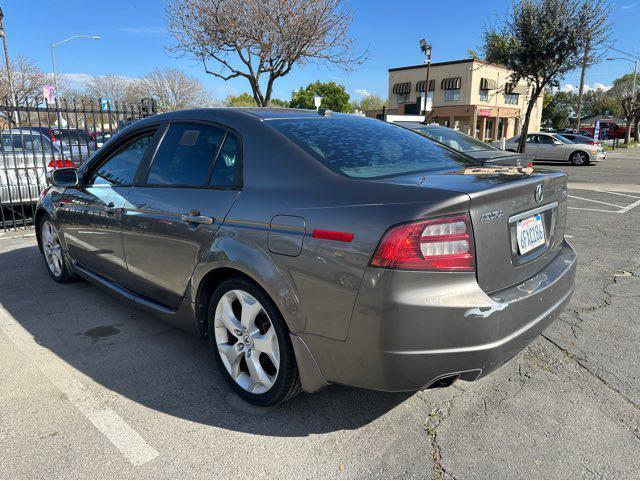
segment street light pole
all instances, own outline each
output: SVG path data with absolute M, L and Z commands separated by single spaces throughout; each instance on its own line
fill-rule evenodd
M 425 95 L 424 109 L 425 119 L 425 123 L 427 119 L 427 111 L 429 90 L 430 74 L 430 69 L 432 49 L 432 45 L 427 43 L 425 39 L 420 39 L 420 47 L 422 51 L 426 56 L 427 70 L 426 74 Z
M 52 43 L 50 46 L 51 52 L 51 56 L 53 75 L 54 84 L 56 92 L 56 97 L 58 94 L 58 85 L 56 68 L 55 63 L 55 59 L 54 48 L 60 45 L 75 39 L 83 38 L 96 40 L 100 40 L 100 36 L 90 35 L 75 35 L 58 42 Z
M 17 102 L 13 82 L 13 78 L 12 71 L 10 66 L 10 62 L 6 38 L 6 33 L 4 27 L 3 19 L 4 15 L 1 7 L 0 8 L 0 36 L 2 36 L 7 74 L 10 94 L 13 107 L 17 107 Z M 17 119 L 17 112 L 15 112 L 16 117 Z

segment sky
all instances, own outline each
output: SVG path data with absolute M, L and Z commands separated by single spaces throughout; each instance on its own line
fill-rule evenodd
M 189 58 L 177 58 L 167 50 L 172 41 L 166 30 L 165 0 L 110 0 L 105 3 L 74 0 L 1 0 L 10 55 L 22 54 L 32 59 L 45 71 L 51 72 L 50 44 L 76 34 L 99 35 L 101 40 L 77 39 L 56 48 L 56 65 L 58 72 L 73 80 L 81 80 L 90 75 L 117 74 L 132 77 L 143 76 L 155 68 L 176 67 L 200 79 L 207 90 L 217 99 L 251 90 L 246 79 L 235 79 L 225 82 L 205 73 L 201 64 Z M 511 0 L 458 0 L 454 2 L 401 0 L 349 0 L 354 16 L 351 32 L 356 42 L 356 53 L 368 52 L 368 61 L 354 72 L 348 73 L 322 65 L 307 65 L 293 69 L 289 75 L 277 81 L 274 87 L 274 98 L 291 99 L 291 92 L 316 80 L 342 83 L 353 99 L 372 94 L 387 98 L 388 68 L 420 64 L 424 60 L 417 44 L 424 37 L 433 44 L 433 62 L 468 58 L 467 49 L 480 50 L 483 27 L 498 23 L 508 10 Z M 640 0 L 612 0 L 613 44 L 620 49 L 640 56 L 640 37 L 636 36 L 640 14 Z M 630 71 L 632 64 L 622 61 L 612 61 L 596 65 L 587 72 L 586 82 L 588 86 L 610 86 L 614 79 Z M 569 90 L 579 84 L 579 72 L 574 72 L 562 80 L 563 89 Z

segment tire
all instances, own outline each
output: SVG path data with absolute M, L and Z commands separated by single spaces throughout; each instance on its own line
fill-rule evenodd
M 75 279 L 74 275 L 70 270 L 60 243 L 59 234 L 52 221 L 48 215 L 43 215 L 39 221 L 38 231 L 41 250 L 47 271 L 53 280 L 59 283 L 67 283 Z
M 573 153 L 572 153 L 569 160 L 571 164 L 577 166 L 581 166 L 588 165 L 589 163 L 589 158 L 587 154 L 581 151 L 577 151 Z
M 293 349 L 285 322 L 274 303 L 262 289 L 252 282 L 242 277 L 233 277 L 225 280 L 214 290 L 209 303 L 208 316 L 209 340 L 220 371 L 232 388 L 242 399 L 259 406 L 269 406 L 281 403 L 297 395 L 301 389 L 299 375 Z

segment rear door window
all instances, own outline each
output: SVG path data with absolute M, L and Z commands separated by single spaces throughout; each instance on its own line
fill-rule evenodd
M 148 175 L 147 184 L 154 185 L 203 186 L 208 185 L 214 161 L 219 152 L 226 133 L 224 129 L 209 125 L 193 123 L 176 123 L 170 125 L 155 155 Z
M 290 139 L 310 155 L 332 170 L 350 177 L 363 178 L 387 177 L 415 172 L 425 172 L 465 167 L 475 165 L 475 162 L 432 141 L 424 136 L 410 130 L 381 121 L 345 115 L 337 115 L 333 117 L 327 117 L 296 119 L 273 119 L 268 121 L 270 125 Z

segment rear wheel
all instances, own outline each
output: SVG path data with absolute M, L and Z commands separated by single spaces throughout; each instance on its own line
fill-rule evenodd
M 43 256 L 48 271 L 50 275 L 56 282 L 63 283 L 69 282 L 73 277 L 66 263 L 64 254 L 60 242 L 59 234 L 53 223 L 49 217 L 45 215 L 41 218 L 39 230 L 40 234 L 40 238 Z
M 574 165 L 578 166 L 587 165 L 589 162 L 589 158 L 586 153 L 579 151 L 578 151 L 571 154 L 570 159 L 571 164 Z
M 215 290 L 210 301 L 208 316 L 208 329 L 210 341 L 215 353 L 218 366 L 222 374 L 239 396 L 255 405 L 266 406 L 280 403 L 296 395 L 300 390 L 300 381 L 288 330 L 273 301 L 258 286 L 243 278 L 238 277 L 225 280 Z

